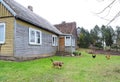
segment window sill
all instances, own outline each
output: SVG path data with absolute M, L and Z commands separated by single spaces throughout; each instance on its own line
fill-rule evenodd
M 43 44 L 33 44 L 29 43 L 29 45 L 37 46 L 41 46 Z
M 4 42 L 0 42 L 0 45 L 4 45 L 6 43 Z

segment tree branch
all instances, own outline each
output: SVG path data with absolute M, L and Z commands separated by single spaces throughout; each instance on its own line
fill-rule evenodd
M 116 0 L 113 0 L 112 2 L 101 11 L 98 13 L 95 14 L 100 14 L 104 12 L 104 11 L 112 6 L 112 4 L 114 4 Z
M 97 15 L 98 17 L 104 20 L 109 21 L 111 20 L 109 19 L 104 18 L 106 17 L 102 17 L 98 15 Z
M 112 22 L 118 17 L 119 17 L 120 13 L 120 11 L 112 18 L 114 19 L 111 19 L 107 25 L 107 26 Z

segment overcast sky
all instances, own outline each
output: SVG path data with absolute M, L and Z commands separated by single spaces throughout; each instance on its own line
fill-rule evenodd
M 71 22 L 75 21 L 77 23 L 77 27 L 84 27 L 84 28 L 89 30 L 95 26 L 96 24 L 100 26 L 103 24 L 105 25 L 109 22 L 107 21 L 102 19 L 95 14 L 96 13 L 100 12 L 105 6 L 106 8 L 106 5 L 110 3 L 113 0 L 103 0 L 105 1 L 101 0 L 14 0 L 16 1 L 22 5 L 26 7 L 29 5 L 33 6 L 33 12 L 37 13 L 40 16 L 44 18 L 50 22 L 52 24 L 58 24 L 62 22 L 62 21 Z M 110 12 L 112 14 L 110 14 L 105 18 L 107 19 L 111 19 L 115 14 L 116 12 L 117 14 L 120 3 L 118 3 L 116 2 Z M 113 22 L 112 21 L 111 26 L 114 26 L 119 25 L 120 20 L 119 21 L 120 18 L 117 19 Z M 102 17 L 103 17 L 107 15 L 109 10 L 108 8 L 107 11 L 102 14 L 98 15 Z

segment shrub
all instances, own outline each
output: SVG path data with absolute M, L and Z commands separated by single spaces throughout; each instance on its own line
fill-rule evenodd
M 81 54 L 81 52 L 76 50 L 75 52 L 74 50 L 73 54 L 76 56 L 80 56 Z
M 97 42 L 96 44 L 95 42 L 95 47 L 97 47 L 99 49 L 103 48 L 103 47 L 101 42 Z

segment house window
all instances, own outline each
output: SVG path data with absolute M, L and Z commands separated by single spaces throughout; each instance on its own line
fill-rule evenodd
M 0 44 L 4 44 L 5 42 L 5 23 L 0 23 Z
M 42 40 L 41 31 L 30 28 L 29 29 L 29 43 L 35 45 L 41 45 L 42 44 Z
M 65 46 L 71 46 L 71 36 L 66 36 L 65 39 Z
M 52 46 L 57 46 L 58 44 L 58 40 L 57 36 L 53 35 L 52 36 Z
M 75 46 L 75 38 L 72 38 L 72 46 Z

